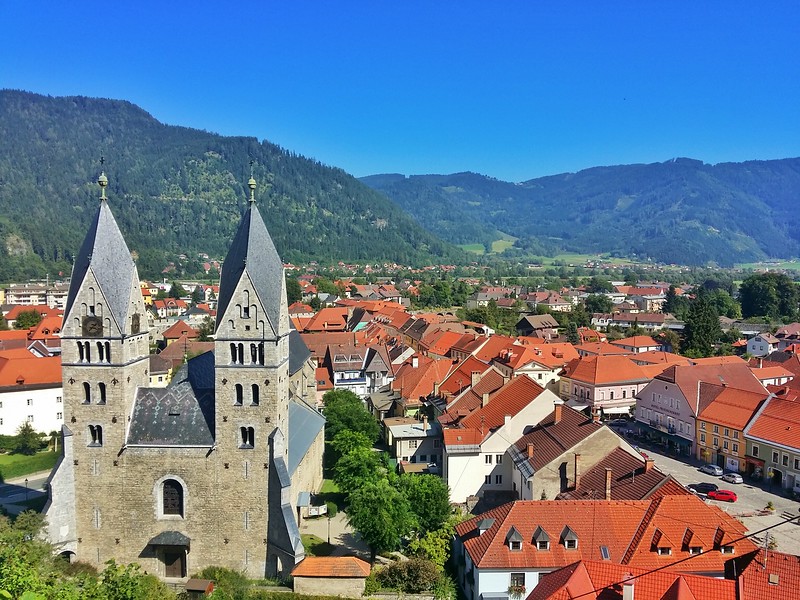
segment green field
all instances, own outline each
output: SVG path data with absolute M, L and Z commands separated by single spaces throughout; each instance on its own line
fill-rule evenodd
M 473 254 L 481 255 L 485 254 L 485 248 L 483 244 L 463 244 L 458 246 L 468 252 L 475 253 Z
M 54 467 L 60 453 L 46 451 L 30 456 L 19 454 L 0 454 L 0 481 L 23 476 L 33 473 L 50 470 Z
M 749 263 L 743 263 L 735 265 L 735 268 L 750 270 L 765 270 L 763 269 L 775 270 L 800 271 L 800 259 L 789 259 L 781 261 L 769 261 Z
M 313 534 L 301 534 L 301 537 L 305 552 L 307 556 L 330 556 L 335 548 L 335 546 Z

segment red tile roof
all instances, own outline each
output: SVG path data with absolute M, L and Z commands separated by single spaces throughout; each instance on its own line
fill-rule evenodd
M 800 448 L 800 402 L 795 394 L 789 397 L 778 397 L 774 395 L 769 397 L 746 431 L 746 436 L 795 448 Z
M 699 365 L 684 366 L 678 365 L 667 367 L 656 379 L 676 384 L 696 415 L 698 410 L 698 383 L 702 381 L 717 384 L 724 383 L 729 387 L 759 393 L 766 391 L 764 387 L 752 373 L 746 363 L 741 361 L 733 364 Z
M 488 404 L 474 411 L 460 423 L 463 427 L 476 429 L 485 428 L 487 433 L 503 424 L 506 415 L 514 416 L 527 406 L 545 390 L 528 376 L 524 375 L 511 380 L 490 396 Z
M 370 566 L 367 562 L 352 556 L 336 556 L 320 557 L 308 556 L 295 567 L 292 572 L 292 577 L 315 577 L 338 578 L 365 578 L 369 576 L 370 572 Z
M 185 335 L 189 339 L 193 339 L 199 337 L 199 332 L 194 328 L 182 320 L 179 320 L 168 328 L 162 335 L 164 339 L 177 339 Z
M 593 500 L 519 501 L 506 504 L 459 524 L 455 529 L 475 565 L 480 569 L 545 568 L 559 568 L 580 560 L 602 560 L 600 546 L 607 546 L 611 562 L 645 568 L 665 567 L 682 559 L 690 559 L 669 568 L 675 571 L 721 573 L 729 556 L 715 550 L 715 540 L 722 538 L 734 546 L 734 556 L 755 550 L 756 546 L 748 538 L 740 539 L 746 530 L 742 524 L 716 506 L 708 505 L 693 495 L 676 495 L 636 501 Z M 538 550 L 533 542 L 533 535 L 540 526 L 550 538 L 550 550 Z M 522 535 L 522 550 L 512 551 L 505 539 L 513 526 Z M 670 543 L 671 555 L 658 555 L 652 544 L 656 531 L 660 532 L 662 546 Z M 578 538 L 577 549 L 566 549 L 562 539 L 567 526 Z M 479 535 L 477 528 L 478 521 L 493 519 L 488 529 Z M 689 546 L 701 546 L 704 551 L 698 555 L 689 555 Z
M 594 342 L 592 343 L 588 343 L 580 344 L 575 347 L 578 352 L 582 352 L 591 355 L 628 355 L 632 352 L 606 342 Z
M 712 395 L 708 404 L 704 406 L 705 402 L 701 398 L 701 405 L 697 418 L 706 421 L 741 431 L 747 424 L 767 397 L 767 392 L 750 392 L 733 388 L 714 385 L 718 392 Z M 701 384 L 701 388 L 712 384 Z M 704 390 L 701 389 L 701 397 Z
M 556 409 L 546 417 L 528 433 L 523 436 L 514 444 L 517 449 L 532 465 L 535 471 L 541 469 L 568 450 L 598 431 L 604 426 L 583 414 L 567 406 L 561 405 L 561 419 L 556 424 L 555 419 Z M 528 444 L 533 444 L 533 458 L 527 458 L 527 452 Z
M 744 556 L 735 558 L 731 563 L 732 571 L 729 576 L 737 576 L 741 591 L 740 596 L 741 600 L 757 599 L 780 600 L 800 600 L 800 556 L 793 555 L 775 551 L 768 551 L 762 549 Z
M 45 385 L 60 386 L 62 381 L 61 366 L 61 356 L 36 358 L 27 350 L 11 351 L 0 352 L 0 387 L 20 387 L 24 385 Z
M 628 581 L 633 584 L 634 596 L 635 600 L 737 600 L 735 581 L 691 574 L 683 574 L 666 571 L 652 571 L 627 565 L 621 565 L 606 561 L 590 561 L 584 560 L 545 575 L 526 600 L 573 600 L 577 598 L 584 600 L 622 600 L 623 582 Z M 762 596 L 748 596 L 744 598 L 759 598 Z
M 652 337 L 640 335 L 636 336 L 628 337 L 610 342 L 610 344 L 620 346 L 626 346 L 638 348 L 643 347 L 660 346 L 660 343 L 653 339 Z
M 569 379 L 593 385 L 602 385 L 633 382 L 649 382 L 655 374 L 649 374 L 645 367 L 638 365 L 629 357 L 604 355 L 605 356 L 586 356 L 570 361 L 565 368 L 563 375 Z
M 482 347 L 473 355 L 485 362 L 489 362 L 494 358 L 498 357 L 501 351 L 514 343 L 513 338 L 499 335 L 495 335 L 490 337 Z

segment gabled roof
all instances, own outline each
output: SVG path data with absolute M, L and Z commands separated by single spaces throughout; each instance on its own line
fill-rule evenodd
M 751 438 L 755 438 L 792 448 L 800 449 L 800 402 L 795 394 L 789 397 L 780 397 L 772 394 L 766 401 L 745 431 L 745 435 Z
M 760 549 L 735 558 L 729 561 L 726 570 L 726 576 L 737 579 L 741 592 L 740 599 L 796 600 L 800 595 L 800 556 L 769 550 Z
M 628 337 L 610 342 L 612 345 L 633 347 L 637 348 L 644 347 L 660 346 L 661 344 L 649 336 L 640 335 L 636 336 Z
M 7 388 L 21 388 L 29 385 L 60 387 L 62 382 L 61 363 L 61 356 L 36 357 L 28 351 L 23 349 L 0 352 L 0 387 Z
M 486 342 L 480 349 L 472 353 L 475 357 L 487 363 L 498 356 L 501 350 L 514 343 L 513 338 L 499 335 L 495 335 L 488 338 Z
M 623 582 L 630 581 L 634 587 L 634 599 L 640 600 L 736 600 L 736 582 L 730 580 L 691 574 L 666 571 L 651 571 L 647 569 L 618 564 L 608 561 L 597 561 L 583 560 L 542 576 L 538 584 L 528 596 L 526 600 L 573 600 L 577 598 L 584 600 L 623 600 Z M 761 596 L 752 595 L 741 598 L 760 598 Z
M 294 474 L 299 465 L 324 427 L 325 417 L 317 411 L 302 403 L 292 399 L 289 403 L 288 438 L 288 454 L 287 467 L 290 475 Z M 298 490 L 302 491 L 313 491 L 311 490 Z
M 729 387 L 759 393 L 767 391 L 744 362 L 740 361 L 739 363 L 710 365 L 674 365 L 666 368 L 655 380 L 676 384 L 695 414 L 698 410 L 698 395 L 699 381 L 716 384 L 723 384 Z
M 251 202 L 244 215 L 223 264 L 218 299 L 218 321 L 223 318 L 236 288 L 245 272 L 249 275 L 258 299 L 266 314 L 274 335 L 281 335 L 287 332 L 279 331 L 281 306 L 284 299 L 284 276 L 283 265 L 258 209 L 255 202 Z
M 558 495 L 557 499 L 605 499 L 606 469 L 611 469 L 611 500 L 641 500 L 666 493 L 675 494 L 691 494 L 668 475 L 663 473 L 653 466 L 648 469 L 643 458 L 638 458 L 620 448 L 615 448 L 611 453 L 586 472 L 580 474 L 580 482 L 578 488 Z
M 711 384 L 701 383 L 701 402 L 697 418 L 737 430 L 743 430 L 768 395 L 766 391 L 762 392 L 750 392 L 743 390 Z M 703 399 L 703 387 L 712 385 L 720 392 L 710 396 L 707 404 Z
M 578 352 L 590 355 L 628 355 L 632 352 L 606 342 L 591 342 L 589 343 L 580 344 L 575 347 Z
M 570 361 L 565 368 L 563 376 L 572 380 L 594 385 L 605 385 L 615 383 L 641 383 L 649 381 L 653 378 L 645 371 L 645 367 L 636 364 L 630 357 L 624 356 L 603 355 L 601 356 L 586 356 Z
M 488 404 L 474 411 L 461 422 L 462 427 L 479 429 L 484 428 L 487 433 L 503 424 L 506 415 L 514 416 L 527 406 L 545 390 L 528 376 L 524 375 L 511 380 L 491 396 Z
M 694 495 L 676 495 L 636 501 L 594 500 L 518 501 L 509 503 L 467 520 L 456 527 L 456 534 L 462 541 L 474 564 L 480 569 L 532 569 L 564 567 L 578 560 L 602 560 L 601 547 L 607 547 L 610 562 L 647 569 L 663 567 L 685 558 L 692 559 L 672 566 L 673 571 L 701 572 L 722 574 L 728 556 L 712 549 L 720 531 L 728 537 L 723 543 L 732 543 L 736 555 L 755 550 L 756 546 L 747 538 L 741 539 L 746 531 L 742 524 L 716 506 L 708 505 Z M 677 540 L 670 556 L 660 555 L 652 549 L 651 542 L 657 529 L 665 540 Z M 512 526 L 519 531 L 524 541 L 520 551 L 511 550 L 505 542 L 506 534 Z M 532 541 L 534 532 L 540 526 L 552 540 L 548 550 L 538 550 Z M 693 531 L 692 543 L 705 549 L 701 555 L 690 555 L 690 549 L 681 545 L 688 523 Z M 568 526 L 578 540 L 577 548 L 567 549 L 559 540 Z M 494 519 L 494 523 L 479 536 L 477 522 L 487 518 Z
M 198 337 L 199 333 L 195 328 L 180 319 L 167 329 L 162 335 L 164 339 L 177 339 L 184 335 L 191 339 Z
M 141 388 L 137 391 L 128 431 L 127 445 L 164 446 L 212 446 L 214 442 L 215 428 L 214 403 L 214 352 L 207 352 L 188 361 L 174 376 L 169 386 L 165 388 Z
M 89 271 L 94 275 L 110 316 L 122 333 L 130 333 L 128 314 L 131 304 L 130 300 L 133 287 L 139 290 L 139 281 L 136 267 L 127 245 L 106 201 L 102 199 L 82 245 L 74 262 L 70 288 L 65 307 L 65 314 L 70 314 L 77 295 Z
M 524 464 L 528 465 L 527 472 L 534 472 L 542 468 L 604 427 L 599 422 L 595 422 L 582 413 L 564 405 L 552 412 L 546 417 L 529 432 L 521 437 L 512 447 L 512 457 L 516 465 Z M 528 458 L 528 444 L 533 444 L 533 458 Z M 557 410 L 561 410 L 561 416 L 558 422 L 554 422 Z

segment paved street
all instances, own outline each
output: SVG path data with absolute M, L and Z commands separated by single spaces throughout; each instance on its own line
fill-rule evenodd
M 45 495 L 44 486 L 50 473 L 49 471 L 31 474 L 25 477 L 10 479 L 0 485 L 0 504 L 9 514 L 17 514 L 27 509 L 24 505 L 20 505 L 15 503 L 33 499 L 37 497 Z
M 700 472 L 697 467 L 702 463 L 694 459 L 689 465 L 683 457 L 679 459 L 673 456 L 664 454 L 660 449 L 628 439 L 631 443 L 640 445 L 641 450 L 654 459 L 656 466 L 663 472 L 670 474 L 684 485 L 701 482 L 715 483 L 721 489 L 728 489 L 737 493 L 738 499 L 735 503 L 720 502 L 713 500 L 706 500 L 711 504 L 715 504 L 744 523 L 750 533 L 781 522 L 785 524 L 768 531 L 778 544 L 777 549 L 789 553 L 800 554 L 800 518 L 791 523 L 786 522 L 787 517 L 800 517 L 800 503 L 789 498 L 779 490 L 771 490 L 765 483 L 763 488 L 756 485 L 746 479 L 743 484 L 730 484 L 720 479 Z M 771 513 L 761 514 L 770 500 L 776 509 Z M 764 533 L 753 539 L 758 543 L 764 543 Z
M 336 547 L 332 554 L 334 556 L 354 555 L 368 561 L 370 557 L 369 547 L 361 539 L 359 535 L 352 530 L 347 521 L 347 515 L 340 510 L 330 521 L 325 517 L 317 517 L 302 519 L 300 525 L 300 534 L 312 534 L 324 540 L 329 540 L 328 531 L 330 531 L 330 543 Z

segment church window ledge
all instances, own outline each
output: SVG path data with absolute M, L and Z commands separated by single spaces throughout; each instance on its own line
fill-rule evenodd
M 254 432 L 254 427 L 248 426 L 240 427 L 240 438 L 239 449 L 253 449 L 255 437 Z

